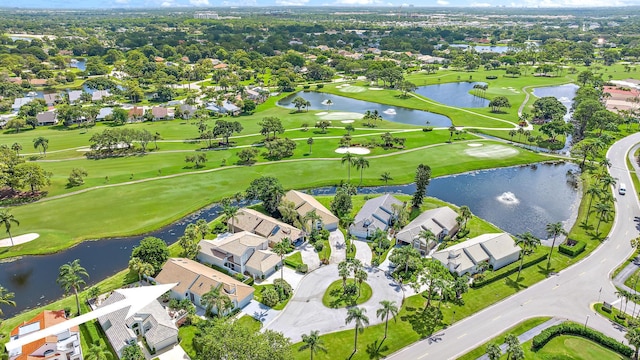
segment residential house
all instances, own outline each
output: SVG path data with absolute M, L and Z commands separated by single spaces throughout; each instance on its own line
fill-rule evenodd
M 101 101 L 106 97 L 111 96 L 110 92 L 107 90 L 97 90 L 92 93 L 92 101 Z
M 128 345 L 136 345 L 138 337 L 142 337 L 153 353 L 178 343 L 178 330 L 165 308 L 156 300 L 153 301 L 137 312 L 133 316 L 126 318 L 130 307 L 128 307 L 109 313 L 98 318 L 100 324 L 118 357 L 121 358 L 123 349 Z M 101 307 L 109 305 L 125 299 L 125 296 L 116 291 L 111 294 L 106 300 L 102 302 Z
M 432 232 L 437 240 L 441 240 L 446 236 L 453 236 L 457 231 L 459 226 L 456 220 L 458 215 L 455 211 L 448 207 L 444 206 L 426 211 L 422 213 L 396 234 L 396 238 L 399 244 L 405 244 L 413 246 L 417 249 L 424 255 L 430 251 L 437 243 L 433 241 L 427 242 L 421 234 L 423 231 L 428 230 Z
M 394 197 L 390 194 L 386 194 L 369 200 L 366 202 L 356 216 L 353 223 L 349 228 L 349 233 L 352 235 L 362 239 L 372 236 L 377 230 L 386 231 L 389 227 L 396 216 L 393 205 L 400 206 L 404 206 L 404 203 Z
M 232 234 L 229 233 L 220 235 L 214 240 L 203 240 L 199 243 L 200 249 L 197 257 L 199 261 L 225 268 L 235 273 L 247 274 L 255 278 L 262 278 L 267 277 L 275 272 L 278 267 L 282 266 L 280 257 L 269 250 L 269 242 L 265 237 L 245 231 Z
M 69 103 L 71 103 L 72 104 L 77 102 L 80 101 L 80 98 L 83 92 L 84 91 L 78 90 L 72 90 L 74 91 L 69 91 L 68 94 Z
M 228 65 L 224 63 L 220 63 L 213 66 L 214 71 L 215 70 L 224 70 L 228 68 Z
M 315 225 L 318 228 L 323 228 L 330 231 L 337 229 L 339 221 L 338 217 L 333 214 L 312 196 L 295 190 L 290 190 L 284 195 L 283 199 L 294 203 L 296 211 L 301 219 L 308 213 L 313 211 L 321 218 Z
M 32 97 L 23 97 L 21 98 L 15 98 L 12 106 L 12 110 L 16 112 L 19 111 L 22 106 L 27 104 L 34 100 L 34 98 Z
M 113 108 L 107 107 L 105 108 L 101 108 L 98 115 L 97 114 L 96 120 L 103 120 L 107 117 L 113 113 Z
M 173 111 L 170 112 L 168 108 L 159 106 L 154 106 L 151 110 L 154 120 L 160 120 L 173 118 Z
M 44 99 L 47 106 L 52 106 L 61 101 L 62 100 L 59 94 L 57 93 L 52 93 L 50 94 L 44 94 Z
M 187 104 L 182 104 L 180 107 L 180 109 L 183 115 L 183 118 L 187 119 L 191 118 L 194 114 L 196 112 L 197 108 L 191 105 Z
M 47 79 L 30 79 L 29 82 L 30 85 L 35 86 L 43 86 L 47 85 Z
M 129 119 L 134 120 L 140 120 L 144 117 L 144 113 L 145 109 L 142 107 L 135 106 L 129 110 L 128 115 Z
M 222 106 L 219 110 L 224 110 L 224 113 L 229 114 L 233 116 L 238 116 L 241 112 L 243 110 L 234 104 L 225 100 L 222 104 Z
M 159 274 L 155 277 L 155 281 L 159 284 L 178 283 L 171 291 L 170 296 L 179 300 L 188 299 L 197 306 L 202 308 L 205 307 L 201 302 L 201 297 L 213 288 L 220 287 L 221 293 L 229 297 L 233 304 L 234 309 L 229 310 L 229 311 L 246 306 L 253 298 L 254 288 L 205 265 L 189 259 L 183 258 L 170 258 L 165 264 Z
M 501 268 L 518 260 L 520 255 L 521 248 L 515 244 L 513 238 L 506 233 L 492 233 L 482 235 L 454 245 L 434 253 L 433 258 L 438 260 L 442 263 L 452 272 L 462 275 L 466 273 L 473 274 L 478 271 L 478 264 L 484 262 L 488 262 L 494 270 Z
M 303 239 L 304 235 L 303 231 L 255 210 L 246 208 L 242 208 L 238 212 L 235 217 L 227 221 L 228 229 L 233 233 L 245 231 L 259 235 L 267 239 L 271 247 L 280 242 L 287 237 L 293 244 Z
M 40 339 L 24 345 L 18 349 L 10 350 L 9 355 L 9 360 L 82 360 L 83 356 L 80 343 L 80 334 L 78 325 L 62 331 L 60 333 Z M 16 340 L 31 333 L 45 329 L 61 323 L 67 320 L 64 310 L 53 311 L 51 310 L 45 310 L 30 320 L 18 326 L 12 330 L 10 334 L 11 340 Z
M 41 112 L 36 115 L 36 118 L 38 126 L 45 126 L 56 125 L 58 122 L 57 115 L 55 110 L 49 110 L 51 111 Z

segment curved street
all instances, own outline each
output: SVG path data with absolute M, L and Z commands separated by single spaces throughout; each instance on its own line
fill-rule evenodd
M 394 359 L 453 359 L 477 347 L 488 340 L 527 318 L 542 316 L 550 316 L 568 319 L 580 323 L 587 322 L 588 326 L 626 343 L 623 330 L 619 326 L 596 314 L 589 306 L 600 299 L 611 303 L 617 300 L 615 289 L 610 278 L 611 272 L 633 253 L 629 240 L 638 236 L 638 220 L 640 216 L 640 208 L 631 177 L 626 165 L 626 153 L 636 144 L 640 142 L 640 133 L 636 133 L 618 141 L 609 149 L 607 156 L 612 164 L 609 171 L 618 183 L 626 183 L 628 190 L 627 195 L 619 195 L 616 187 L 613 191 L 616 202 L 616 217 L 608 239 L 587 257 L 578 263 L 508 298 L 456 323 L 429 338 L 416 343 L 397 352 L 387 358 Z

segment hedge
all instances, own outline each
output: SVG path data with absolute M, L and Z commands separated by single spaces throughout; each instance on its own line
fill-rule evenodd
M 507 277 L 519 271 L 519 266 L 515 266 L 515 267 L 506 271 L 492 274 L 494 276 L 486 276 L 484 279 L 477 281 L 475 279 L 471 286 L 475 288 L 483 286 L 494 282 Z M 548 254 L 543 255 L 523 263 L 522 268 L 523 270 L 529 267 L 539 263 L 543 261 L 547 258 Z
M 582 241 L 576 241 L 576 243 L 572 246 L 565 245 L 564 243 L 559 246 L 559 252 L 570 256 L 574 257 L 583 252 L 586 246 L 586 243 Z
M 544 330 L 538 335 L 533 338 L 532 343 L 532 349 L 536 351 L 542 348 L 553 338 L 560 335 L 573 335 L 580 336 L 595 342 L 618 353 L 631 358 L 635 351 L 631 348 L 622 344 L 616 340 L 601 333 L 579 324 L 571 323 L 563 323 L 548 328 Z
M 486 79 L 494 80 L 492 79 L 497 79 L 498 77 L 499 76 L 492 75 L 488 75 L 487 74 Z

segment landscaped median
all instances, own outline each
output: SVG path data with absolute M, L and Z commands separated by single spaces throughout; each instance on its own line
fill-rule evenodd
M 361 304 L 369 300 L 372 295 L 372 289 L 370 285 L 365 282 L 359 284 L 353 279 L 347 279 L 345 284 L 342 279 L 334 281 L 326 290 L 321 302 L 328 308 L 338 308 L 354 306 Z

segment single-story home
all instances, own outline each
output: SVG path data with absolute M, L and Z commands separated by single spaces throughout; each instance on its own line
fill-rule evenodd
M 145 109 L 142 107 L 134 106 L 133 108 L 129 109 L 128 116 L 130 119 L 139 120 L 143 118 Z
M 394 197 L 390 194 L 386 194 L 381 196 L 368 200 L 363 206 L 356 216 L 353 223 L 349 228 L 349 233 L 352 235 L 362 239 L 372 236 L 377 230 L 386 231 L 396 216 L 393 205 L 400 206 L 404 206 L 404 203 Z
M 396 238 L 399 244 L 405 244 L 412 245 L 424 255 L 428 253 L 437 244 L 432 241 L 428 243 L 421 236 L 422 231 L 429 230 L 434 234 L 437 240 L 442 240 L 446 235 L 453 236 L 458 230 L 459 226 L 456 220 L 458 214 L 451 208 L 445 206 L 426 211 L 422 213 L 397 233 Z
M 338 229 L 339 218 L 333 214 L 312 196 L 295 190 L 290 190 L 284 195 L 283 200 L 290 201 L 294 203 L 296 211 L 301 219 L 308 213 L 313 211 L 321 218 L 315 225 L 318 228 L 323 228 L 330 231 Z
M 47 106 L 52 106 L 61 101 L 61 98 L 59 94 L 57 93 L 51 93 L 49 94 L 44 94 L 44 99 Z
M 205 265 L 189 259 L 183 258 L 170 258 L 165 264 L 160 273 L 153 279 L 159 284 L 164 284 L 179 283 L 171 290 L 170 297 L 180 300 L 188 299 L 197 306 L 204 308 L 201 302 L 201 297 L 213 288 L 220 287 L 221 293 L 229 297 L 233 304 L 234 308 L 229 311 L 246 306 L 253 298 L 254 288 Z
M 47 85 L 48 80 L 46 79 L 30 79 L 29 81 L 30 85 L 35 86 L 43 86 Z
M 17 349 L 13 349 L 9 350 L 9 360 L 82 360 L 83 356 L 80 341 L 80 333 L 78 325 L 65 329 L 61 329 L 60 333 L 30 342 Z M 37 315 L 33 318 L 14 328 L 10 334 L 10 340 L 17 340 L 30 334 L 56 325 L 67 321 L 66 315 L 64 310 L 45 310 Z
M 191 105 L 187 104 L 182 104 L 181 106 L 180 104 L 180 109 L 183 115 L 183 118 L 187 119 L 191 118 L 194 114 L 196 112 L 197 108 Z
M 34 100 L 34 98 L 32 97 L 24 97 L 20 98 L 15 98 L 12 106 L 12 110 L 17 112 L 18 111 L 19 111 L 22 106 L 27 104 Z
M 282 266 L 281 261 L 279 256 L 269 250 L 268 240 L 265 237 L 245 231 L 232 234 L 228 233 L 219 235 L 215 240 L 203 240 L 199 243 L 200 249 L 197 257 L 199 261 L 225 268 L 236 273 L 247 274 L 255 278 L 260 278 L 267 277 L 276 271 L 279 266 Z
M 222 108 L 221 106 L 220 110 L 224 110 L 224 114 L 229 114 L 233 116 L 238 116 L 241 112 L 243 110 L 234 104 L 225 100 L 222 104 Z
M 169 109 L 165 107 L 160 106 L 156 106 L 151 109 L 154 120 L 170 119 L 174 117 L 173 109 Z
M 96 120 L 103 120 L 107 117 L 113 113 L 113 108 L 107 107 L 105 108 L 101 108 L 98 115 L 97 114 Z
M 123 349 L 128 345 L 136 345 L 138 337 L 143 337 L 151 350 L 155 352 L 178 343 L 178 329 L 164 307 L 157 301 L 156 299 L 127 319 L 129 307 L 118 310 L 99 317 L 98 320 L 116 354 L 121 358 Z M 125 296 L 115 291 L 100 305 L 103 307 L 125 299 Z
M 108 90 L 97 90 L 92 93 L 92 101 L 102 101 L 104 97 L 112 96 Z
M 49 110 L 51 111 L 42 112 L 37 114 L 36 116 L 37 124 L 40 126 L 45 126 L 56 125 L 58 122 L 57 115 L 55 110 Z
M 234 218 L 227 221 L 228 230 L 235 233 L 245 231 L 259 235 L 267 239 L 269 246 L 273 247 L 287 237 L 293 244 L 304 238 L 304 231 L 255 210 L 246 208 L 243 208 L 239 210 Z
M 466 273 L 473 274 L 478 271 L 477 265 L 483 262 L 487 262 L 496 270 L 514 262 L 519 259 L 521 249 L 509 234 L 505 233 L 490 233 L 473 238 L 436 252 L 432 256 L 443 264 L 452 272 L 462 275 Z
M 73 104 L 79 101 L 83 91 L 79 90 L 73 90 L 68 92 L 69 103 Z

